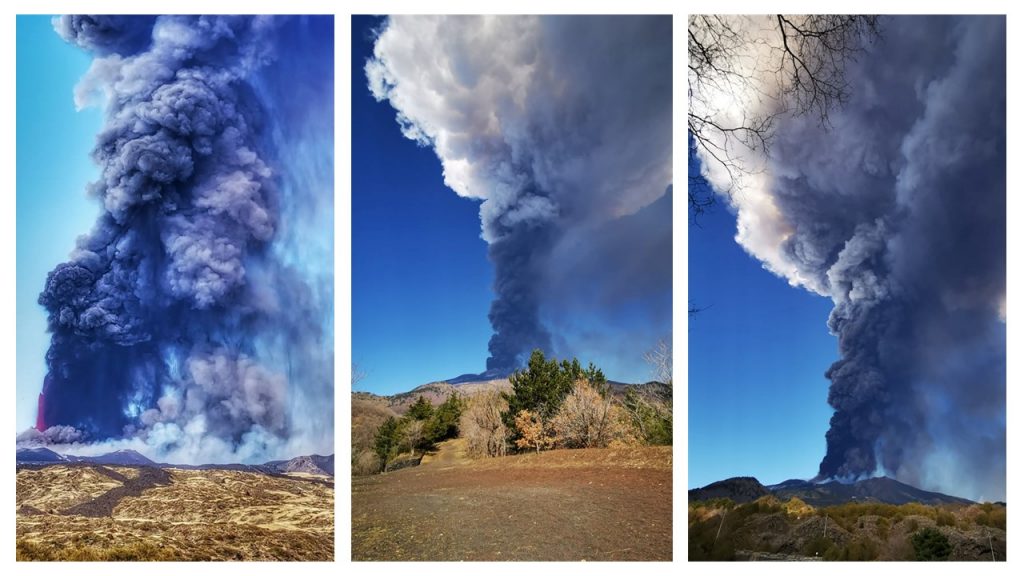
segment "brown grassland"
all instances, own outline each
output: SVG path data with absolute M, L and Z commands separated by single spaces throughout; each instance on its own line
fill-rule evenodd
M 478 460 L 467 459 L 462 438 L 441 443 L 436 453 L 425 456 L 420 466 L 352 480 L 352 560 L 672 560 L 672 447 L 630 447 L 599 449 L 557 450 Z
M 189 470 L 76 464 L 18 468 L 17 477 L 17 560 L 334 560 L 333 478 L 304 475 L 287 476 L 224 470 Z
M 914 503 L 895 505 L 871 502 L 853 502 L 840 505 L 815 508 L 796 498 L 783 502 L 772 496 L 765 496 L 755 501 L 738 505 L 726 499 L 690 502 L 688 524 L 688 560 L 780 560 L 901 561 L 932 558 L 919 558 L 913 543 L 915 535 L 927 530 L 938 531 L 947 544 L 942 559 L 967 561 L 1006 561 L 1006 506 L 992 503 L 964 505 L 957 504 L 929 505 Z

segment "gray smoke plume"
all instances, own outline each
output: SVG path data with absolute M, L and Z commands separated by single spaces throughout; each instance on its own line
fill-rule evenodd
M 874 45 L 847 69 L 852 90 L 850 101 L 831 115 L 831 130 L 824 130 L 814 117 L 781 117 L 769 157 L 753 154 L 745 160 L 767 170 L 730 197 L 738 219 L 738 241 L 770 270 L 807 289 L 829 297 L 836 303 L 827 325 L 838 338 L 840 359 L 828 369 L 830 405 L 835 409 L 818 478 L 855 479 L 882 473 L 918 485 L 975 498 L 998 499 L 1005 497 L 1005 438 L 1006 78 L 1005 18 L 999 17 L 894 17 L 884 19 L 883 41 Z M 727 183 L 709 167 L 704 174 L 722 191 Z
M 378 32 L 373 53 L 365 68 L 371 91 L 378 100 L 391 102 L 404 135 L 424 146 L 432 147 L 442 164 L 446 184 L 461 196 L 481 200 L 482 233 L 495 269 L 495 297 L 489 316 L 494 332 L 489 344 L 488 374 L 502 375 L 520 367 L 533 348 L 574 356 L 604 329 L 618 338 L 618 352 L 637 358 L 661 335 L 671 331 L 671 210 L 646 215 L 653 225 L 645 227 L 621 223 L 670 193 L 671 169 L 672 17 L 392 17 L 387 19 Z M 620 316 L 626 308 L 644 315 L 636 338 L 623 343 Z M 582 318 L 594 322 L 579 334 L 572 332 Z M 637 261 L 649 262 L 649 267 L 616 268 Z M 618 234 L 618 244 L 600 241 L 610 234 Z M 571 316 L 565 311 L 574 306 L 586 308 Z
M 154 456 L 190 461 L 293 456 L 295 452 L 329 451 L 332 443 L 332 299 L 330 246 L 332 29 L 330 18 L 218 17 L 63 17 L 53 21 L 58 34 L 98 56 L 75 91 L 78 105 L 105 105 L 106 121 L 92 155 L 102 174 L 89 191 L 105 208 L 91 233 L 81 236 L 69 260 L 51 271 L 38 301 L 47 309 L 52 337 L 37 427 L 46 439 L 50 429 L 74 428 L 79 442 L 118 441 L 135 443 Z M 285 100 L 303 97 L 303 110 Z M 307 153 L 303 159 L 288 150 L 297 146 Z

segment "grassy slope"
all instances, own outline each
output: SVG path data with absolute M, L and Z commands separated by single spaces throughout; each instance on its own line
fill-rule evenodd
M 20 560 L 333 560 L 333 482 L 325 478 L 280 477 L 244 472 L 216 470 L 169 470 L 169 483 L 146 486 L 139 495 L 121 488 L 127 483 L 115 480 L 119 475 L 126 479 L 138 477 L 138 468 L 52 465 L 37 470 L 20 469 L 17 478 L 17 555 Z M 123 497 L 96 507 L 87 506 L 111 493 Z
M 947 537 L 952 547 L 951 560 L 1006 560 L 1005 507 L 990 504 L 929 506 L 918 504 L 891 505 L 864 503 L 814 508 L 796 499 L 783 503 L 771 496 L 738 506 L 727 500 L 692 502 L 689 506 L 689 560 L 715 560 L 748 559 L 751 552 L 786 555 L 788 559 L 819 558 L 830 560 L 915 560 L 911 538 L 917 531 L 934 526 Z

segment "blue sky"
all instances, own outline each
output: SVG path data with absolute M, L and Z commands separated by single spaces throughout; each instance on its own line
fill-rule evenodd
M 837 358 L 837 343 L 825 325 L 833 304 L 827 299 L 788 285 L 786 281 L 768 272 L 735 242 L 736 218 L 721 202 L 688 228 L 689 256 L 689 297 L 692 305 L 704 309 L 689 321 L 688 413 L 689 417 L 688 489 L 730 477 L 754 475 L 764 484 L 795 478 L 812 478 L 818 471 L 818 465 L 825 450 L 825 436 L 832 410 L 826 403 L 829 383 L 823 373 Z
M 86 185 L 99 175 L 89 155 L 102 122 L 102 111 L 95 107 L 76 112 L 72 94 L 75 84 L 89 67 L 90 59 L 84 52 L 64 42 L 53 30 L 49 16 L 17 16 L 17 294 L 17 432 L 35 424 L 37 400 L 45 373 L 44 355 L 49 345 L 45 311 L 36 303 L 48 272 L 67 257 L 77 236 L 90 230 L 100 206 L 86 196 Z
M 492 299 L 493 271 L 487 257 L 486 243 L 480 238 L 479 203 L 458 196 L 444 185 L 439 162 L 433 151 L 402 137 L 393 108 L 386 102 L 376 102 L 367 88 L 363 68 L 372 51 L 371 29 L 380 19 L 356 17 L 354 23 L 352 62 L 352 136 L 354 141 L 352 163 L 352 359 L 367 375 L 357 388 L 387 394 L 405 391 L 429 381 L 450 378 L 466 372 L 483 372 L 491 329 L 486 316 Z

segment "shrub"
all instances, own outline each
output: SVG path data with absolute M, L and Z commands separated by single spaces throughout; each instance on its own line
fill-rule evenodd
M 379 456 L 373 450 L 363 450 L 354 456 L 352 466 L 352 473 L 355 475 L 368 475 L 380 472 L 382 468 Z
M 884 558 L 885 560 L 904 561 L 912 561 L 916 559 L 916 555 L 908 537 L 899 537 L 890 539 L 886 544 Z
M 721 516 L 716 515 L 704 521 L 689 525 L 688 552 L 688 559 L 692 561 L 711 560 L 716 561 L 733 560 L 735 556 L 735 547 L 731 537 L 732 527 L 731 519 L 732 513 L 728 513 L 724 520 Z
M 808 505 L 800 499 L 794 496 L 787 502 L 784 507 L 788 516 L 794 517 L 798 519 L 814 514 L 814 508 Z
M 167 561 L 176 559 L 171 552 L 150 542 L 137 542 L 105 548 L 87 545 L 68 545 L 57 547 L 50 545 L 42 545 L 23 540 L 18 540 L 16 555 L 18 561 Z
M 876 524 L 876 533 L 879 538 L 884 542 L 888 539 L 891 526 L 890 519 L 883 517 L 878 520 Z
M 974 520 L 976 524 L 983 526 L 987 526 L 1004 530 L 1006 529 L 1006 509 L 993 507 L 990 503 L 986 511 L 986 505 L 981 506 L 982 512 L 977 515 Z
M 666 399 L 658 397 L 656 393 L 644 392 L 638 392 L 637 387 L 631 387 L 626 393 L 623 405 L 630 417 L 630 421 L 639 436 L 649 445 L 671 445 L 673 440 L 671 398 Z
M 875 560 L 878 556 L 878 549 L 875 543 L 865 538 L 856 538 L 844 547 L 844 560 L 855 561 L 866 561 Z
M 832 541 L 820 535 L 807 541 L 801 550 L 801 553 L 806 556 L 819 557 L 824 557 L 825 554 L 833 545 Z
M 936 517 L 936 522 L 938 526 L 956 526 L 956 517 L 950 512 L 946 510 L 938 510 Z
M 948 559 L 952 549 L 947 537 L 941 532 L 934 528 L 928 527 L 914 534 L 911 540 L 917 560 L 928 561 Z

